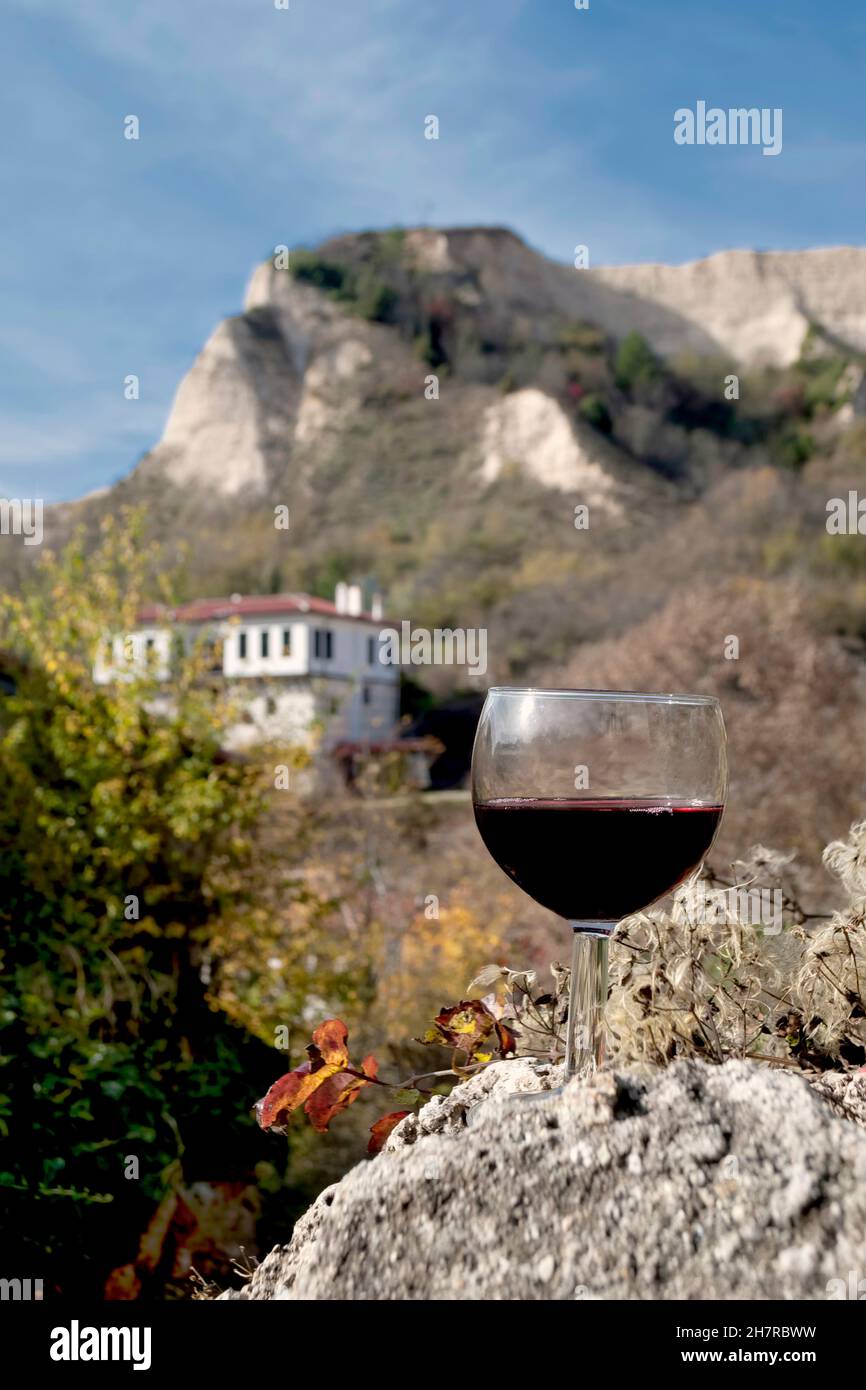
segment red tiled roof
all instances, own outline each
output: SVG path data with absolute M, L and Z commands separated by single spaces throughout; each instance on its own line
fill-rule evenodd
M 333 602 L 305 594 L 269 594 L 226 598 L 198 599 L 172 609 L 160 604 L 147 605 L 139 611 L 138 618 L 140 623 L 149 623 L 173 621 L 182 622 L 202 622 L 233 617 L 280 615 L 286 613 L 311 613 L 329 617 L 349 618 L 370 623 L 385 621 L 365 611 L 357 615 L 339 612 Z

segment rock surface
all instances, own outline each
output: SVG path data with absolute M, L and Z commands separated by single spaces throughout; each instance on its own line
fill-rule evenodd
M 727 251 L 682 266 L 646 265 L 599 268 L 594 274 L 604 286 L 633 297 L 634 327 L 645 334 L 662 357 L 686 350 L 706 352 L 708 337 L 718 351 L 747 366 L 765 362 L 787 365 L 798 358 L 809 325 L 818 324 L 828 337 L 860 349 L 866 348 L 866 302 L 861 295 L 866 267 L 866 250 L 855 246 L 792 252 Z
M 297 1226 L 291 1245 L 272 1250 L 238 1298 L 308 1300 L 822 1299 L 854 1270 L 862 1278 L 866 1229 L 866 1132 L 855 1120 L 866 1111 L 866 1074 L 810 1087 L 800 1076 L 736 1060 L 720 1067 L 684 1061 L 646 1080 L 610 1072 L 530 1100 L 512 1093 L 557 1083 L 555 1072 L 521 1062 L 492 1067 L 445 1098 L 436 1098 L 395 1129 L 384 1154 L 355 1168 L 321 1196 Z
M 622 509 L 620 496 L 624 491 L 623 481 L 616 479 L 618 464 L 616 453 L 595 430 L 584 424 L 577 430 L 557 400 L 538 389 L 528 388 L 511 393 L 489 406 L 484 417 L 481 473 L 485 483 L 493 482 L 509 466 L 517 467 L 546 486 L 572 492 L 588 505 L 618 515 Z
M 223 496 L 231 496 L 248 490 L 261 491 L 266 485 L 272 458 L 282 449 L 285 454 L 288 435 L 301 395 L 301 386 L 273 315 L 266 313 L 226 319 L 216 329 L 179 386 L 162 439 L 148 457 L 148 468 L 162 470 L 169 481 L 182 488 L 205 481 Z

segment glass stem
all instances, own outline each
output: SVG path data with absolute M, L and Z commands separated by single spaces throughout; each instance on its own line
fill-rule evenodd
M 572 921 L 573 939 L 566 1053 L 566 1079 L 579 1075 L 590 1075 L 603 1064 L 605 1052 L 603 1013 L 607 1001 L 608 983 L 608 952 L 609 930 L 601 930 L 599 923 Z

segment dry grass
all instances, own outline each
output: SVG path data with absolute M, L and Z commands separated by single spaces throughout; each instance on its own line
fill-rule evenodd
M 675 1057 L 702 1057 L 718 1063 L 734 1056 L 814 1070 L 862 1066 L 866 1060 L 866 821 L 853 826 L 847 840 L 829 845 L 823 859 L 849 896 L 846 905 L 828 918 L 812 917 L 796 900 L 791 857 L 758 848 L 736 865 L 738 885 L 746 887 L 756 883 L 781 892 L 781 921 L 770 924 L 747 922 L 734 897 L 720 896 L 716 912 L 702 911 L 706 882 L 696 882 L 676 900 L 671 912 L 653 911 L 625 920 L 612 946 L 611 987 L 607 1018 L 617 1061 L 663 1064 Z

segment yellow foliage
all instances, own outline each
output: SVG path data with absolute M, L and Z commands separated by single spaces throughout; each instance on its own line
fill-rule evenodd
M 498 930 L 472 908 L 455 899 L 452 904 L 438 907 L 438 916 L 427 918 L 422 910 L 410 919 L 394 950 L 386 951 L 378 963 L 377 1010 L 391 1040 L 400 1041 L 420 1032 L 425 1024 L 443 1007 L 463 998 L 468 984 L 481 965 L 504 958 L 504 944 Z

